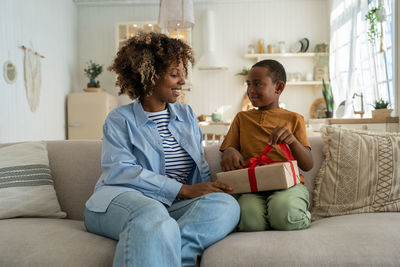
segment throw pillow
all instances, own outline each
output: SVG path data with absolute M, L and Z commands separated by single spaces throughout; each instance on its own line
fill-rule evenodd
M 28 142 L 26 143 L 21 143 L 0 147 L 0 219 L 19 217 L 41 217 L 62 218 L 66 216 L 66 212 L 62 212 L 53 186 L 53 182 L 50 171 L 46 144 L 43 142 Z
M 324 146 L 324 152 L 325 158 L 315 182 L 312 215 L 313 220 L 325 217 L 349 214 L 375 212 L 396 212 L 400 210 L 400 134 L 394 133 L 371 133 L 328 126 L 321 129 Z

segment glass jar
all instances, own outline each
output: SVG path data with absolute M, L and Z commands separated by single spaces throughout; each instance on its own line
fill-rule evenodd
M 265 52 L 264 47 L 264 41 L 263 39 L 259 39 L 257 43 L 258 51 L 258 53 L 263 54 Z
M 250 54 L 254 54 L 255 52 L 255 46 L 253 44 L 249 44 L 248 46 L 247 53 Z
M 267 49 L 268 53 L 273 54 L 271 53 L 275 53 L 275 45 L 273 44 L 269 44 L 267 47 Z
M 286 45 L 284 41 L 280 41 L 278 44 L 279 48 L 279 52 L 282 53 L 286 53 Z

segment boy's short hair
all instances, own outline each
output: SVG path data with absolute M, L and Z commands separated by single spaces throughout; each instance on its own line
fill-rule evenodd
M 269 71 L 271 76 L 272 81 L 275 83 L 279 81 L 285 82 L 283 83 L 286 84 L 286 72 L 282 64 L 275 60 L 269 59 L 265 60 L 263 60 L 258 62 L 251 67 L 263 67 L 268 68 Z

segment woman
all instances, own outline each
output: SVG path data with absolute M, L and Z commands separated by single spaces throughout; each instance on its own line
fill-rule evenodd
M 103 129 L 102 174 L 97 182 L 94 193 L 86 203 L 85 222 L 87 231 L 118 240 L 113 266 L 193 266 L 204 249 L 224 237 L 233 230 L 238 221 L 240 212 L 236 199 L 223 192 L 230 189 L 226 185 L 209 181 L 209 170 L 201 144 L 202 136 L 194 113 L 188 105 L 175 103 L 185 82 L 183 76 L 187 74 L 188 61 L 193 62 L 192 50 L 188 45 L 177 39 L 172 39 L 163 34 L 151 33 L 141 33 L 129 40 L 127 44 L 120 49 L 113 64 L 109 69 L 117 72 L 117 85 L 121 87 L 120 94 L 127 94 L 135 102 L 115 109 L 107 116 Z

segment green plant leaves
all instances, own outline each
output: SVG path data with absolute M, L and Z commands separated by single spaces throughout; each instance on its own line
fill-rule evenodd
M 322 93 L 325 100 L 326 106 L 328 112 L 333 112 L 334 102 L 332 90 L 330 82 L 329 85 L 326 84 L 324 79 L 322 79 L 323 86 L 322 89 Z
M 250 70 L 250 68 L 247 68 L 245 67 L 241 69 L 243 70 L 235 75 L 240 75 L 244 76 L 248 75 L 248 74 Z
M 384 109 L 389 108 L 387 107 L 391 104 L 389 102 L 384 100 L 381 98 L 382 99 L 375 100 L 374 103 L 373 107 L 376 109 Z
M 95 79 L 96 77 L 102 73 L 103 69 L 103 65 L 98 64 L 91 60 L 88 63 L 87 61 L 87 66 L 84 70 L 84 73 L 85 71 L 87 77 L 91 79 Z
M 379 37 L 379 31 L 377 25 L 379 18 L 378 14 L 380 9 L 380 7 L 374 7 L 369 10 L 369 11 L 365 16 L 365 20 L 367 20 L 369 24 L 369 28 L 367 33 L 368 35 L 368 41 L 372 44 L 376 43 L 375 42 Z

